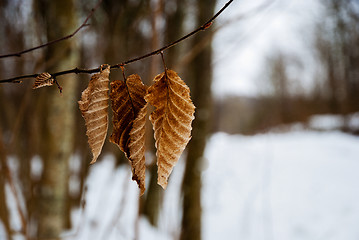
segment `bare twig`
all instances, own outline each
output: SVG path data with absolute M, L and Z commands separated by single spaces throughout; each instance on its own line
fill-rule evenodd
M 184 40 L 188 38 L 201 31 L 203 31 L 209 28 L 214 20 L 233 2 L 233 0 L 229 0 L 218 12 L 205 23 L 193 31 L 182 37 L 172 42 L 167 45 L 160 48 L 144 55 L 131 59 L 119 64 L 111 65 L 111 69 L 116 69 L 137 61 L 159 54 L 163 51 L 172 47 Z M 92 69 L 81 69 L 76 67 L 72 69 L 54 73 L 50 74 L 54 77 L 67 74 L 74 73 L 78 74 L 80 73 L 84 73 L 88 74 L 95 73 L 100 71 L 100 67 Z M 40 74 L 32 74 L 30 75 L 25 75 L 7 79 L 1 80 L 0 79 L 0 83 L 20 83 L 20 79 L 36 78 Z
M 73 37 L 75 35 L 83 28 L 89 25 L 87 23 L 92 16 L 98 7 L 99 7 L 103 0 L 99 0 L 95 7 L 91 9 L 91 10 L 84 22 L 71 34 L 68 35 L 51 41 L 46 43 L 32 48 L 17 52 L 8 54 L 0 55 L 0 60 L 1 58 L 14 57 L 20 57 L 24 54 L 38 49 L 43 48 L 48 46 L 59 42 Z

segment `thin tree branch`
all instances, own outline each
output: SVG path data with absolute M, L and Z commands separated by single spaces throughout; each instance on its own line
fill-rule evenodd
M 218 12 L 205 23 L 193 31 L 182 37 L 172 42 L 167 45 L 160 48 L 144 55 L 137 57 L 115 65 L 111 65 L 110 69 L 116 69 L 137 61 L 141 60 L 160 53 L 163 51 L 172 47 L 184 40 L 188 38 L 201 31 L 203 31 L 209 28 L 214 20 L 233 2 L 233 0 L 229 0 Z M 91 74 L 92 73 L 100 72 L 100 67 L 91 69 L 82 69 L 77 67 L 72 69 L 54 73 L 50 74 L 54 77 L 67 74 L 74 73 L 78 74 L 81 73 Z M 25 75 L 7 79 L 1 80 L 0 79 L 0 83 L 20 83 L 20 79 L 36 78 L 40 74 L 32 74 L 30 75 Z
M 68 35 L 51 41 L 41 45 L 28 49 L 14 53 L 0 55 L 0 60 L 1 58 L 14 57 L 20 57 L 24 54 L 38 49 L 43 48 L 48 46 L 73 37 L 75 35 L 83 28 L 89 25 L 87 23 L 92 16 L 98 7 L 99 7 L 103 0 L 99 0 L 95 7 L 91 9 L 91 10 L 84 22 L 71 34 Z

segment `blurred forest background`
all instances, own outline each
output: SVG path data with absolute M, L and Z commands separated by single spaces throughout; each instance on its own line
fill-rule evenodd
M 186 151 L 186 165 L 182 185 L 182 224 L 179 239 L 201 239 L 201 167 L 206 140 L 210 134 L 220 131 L 229 133 L 250 135 L 267 131 L 273 127 L 296 122 L 306 122 L 312 115 L 329 113 L 342 115 L 344 119 L 352 113 L 359 111 L 359 12 L 358 2 L 354 0 L 327 0 L 322 2 L 326 12 L 326 17 L 318 21 L 311 48 L 318 61 L 318 74 L 311 89 L 301 86 L 300 75 L 292 77 L 290 66 L 301 67 L 301 59 L 276 50 L 268 57 L 266 68 L 261 72 L 265 79 L 261 87 L 266 90 L 258 96 L 229 95 L 213 98 L 211 93 L 212 71 L 213 67 L 212 38 L 223 28 L 237 23 L 250 15 L 260 15 L 269 5 L 221 25 L 216 24 L 205 32 L 201 32 L 164 53 L 168 68 L 175 70 L 190 87 L 192 99 L 197 108 L 191 140 Z M 29 239 L 56 239 L 64 230 L 72 228 L 71 209 L 87 207 L 82 196 L 86 191 L 86 179 L 90 166 L 91 154 L 87 143 L 85 125 L 77 103 L 90 78 L 87 74 L 78 75 L 72 74 L 57 78 L 63 89 L 63 95 L 55 87 L 32 90 L 33 80 L 25 80 L 20 84 L 0 84 L 0 220 L 8 240 L 14 235 L 22 235 Z M 175 40 L 206 22 L 221 6 L 214 0 L 123 0 L 119 1 L 103 0 L 85 28 L 72 38 L 50 46 L 15 57 L 0 59 L 0 79 L 33 73 L 61 71 L 75 67 L 93 68 L 105 63 L 116 64 L 149 52 Z M 82 22 L 98 1 L 0 0 L 0 55 L 27 49 L 72 33 Z M 147 217 L 153 226 L 157 225 L 165 192 L 155 183 L 157 179 L 154 149 L 148 147 L 148 158 L 147 189 L 145 195 L 138 199 L 139 215 Z M 155 56 L 125 66 L 127 75 L 138 73 L 146 84 L 150 85 L 154 76 L 162 72 L 163 68 L 160 56 Z M 12 214 L 7 206 L 9 191 L 17 196 L 15 200 L 21 224 L 14 228 L 10 221 Z M 117 166 L 129 163 L 116 146 L 106 141 L 103 153 L 116 155 Z M 122 79 L 121 72 L 115 69 L 111 74 L 111 79 Z M 359 134 L 344 123 L 341 130 Z M 18 167 L 16 172 L 12 171 L 14 165 Z M 150 137 L 147 142 L 155 141 Z

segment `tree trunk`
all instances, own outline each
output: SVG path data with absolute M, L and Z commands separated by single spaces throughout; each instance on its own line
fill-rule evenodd
M 159 214 L 161 207 L 163 199 L 163 190 L 157 183 L 157 166 L 154 160 L 149 167 L 150 176 L 149 179 L 149 186 L 147 190 L 147 194 L 141 205 L 140 212 L 141 213 L 146 216 L 149 221 L 153 226 L 157 226 L 158 222 Z M 151 26 L 152 30 L 151 45 L 152 50 L 159 48 L 161 40 L 160 37 L 161 36 L 158 28 L 157 23 L 163 13 L 163 1 L 161 0 L 156 3 L 154 8 L 151 13 Z M 148 119 L 146 125 L 146 135 L 149 136 L 145 139 L 147 143 L 146 148 L 147 151 L 155 152 L 152 125 Z M 149 76 L 154 77 L 159 73 L 161 68 L 159 55 L 158 57 L 153 57 L 151 63 L 150 67 Z M 150 111 L 152 111 L 154 107 L 150 107 Z
M 2 141 L 2 131 L 0 128 L 0 220 L 2 223 L 5 229 L 6 233 L 6 239 L 10 239 L 11 235 L 11 230 L 9 218 L 9 214 L 6 202 L 6 196 L 5 187 L 6 179 L 5 177 L 7 173 L 6 172 L 6 167 L 4 166 L 6 163 L 6 155 L 4 151 L 4 147 Z
M 186 165 L 184 177 L 182 185 L 183 197 L 183 212 L 182 225 L 181 240 L 201 240 L 201 216 L 202 212 L 201 207 L 201 166 L 207 137 L 209 133 L 209 124 L 211 113 L 210 113 L 212 97 L 211 92 L 212 68 L 211 64 L 212 58 L 212 51 L 210 43 L 193 60 L 189 65 L 189 76 L 188 80 L 192 83 L 191 88 L 192 96 L 196 109 L 195 119 L 193 125 L 192 138 L 188 146 L 188 155 L 186 161 Z M 202 24 L 212 16 L 216 0 L 199 0 L 197 3 L 197 25 Z M 206 34 L 200 33 L 194 37 L 193 46 L 207 37 Z
M 179 38 L 183 35 L 184 7 L 187 1 L 181 0 L 172 0 L 163 2 L 161 1 L 157 3 L 159 5 L 153 14 L 152 27 L 152 50 L 160 48 L 160 41 L 159 37 L 161 35 L 156 27 L 155 21 L 156 15 L 160 15 L 158 8 L 162 7 L 163 11 L 162 15 L 166 20 L 166 26 L 164 32 L 164 44 L 170 43 Z M 144 201 L 142 209 L 144 214 L 152 225 L 157 226 L 159 214 L 162 204 L 164 191 L 157 183 L 157 166 L 155 162 L 149 167 L 150 175 L 150 182 L 145 201 Z M 179 53 L 179 49 L 180 45 L 165 51 L 165 60 L 167 67 L 173 69 L 180 58 Z M 155 56 L 151 62 L 151 71 L 150 76 L 152 77 L 163 71 L 164 67 L 162 65 L 159 57 Z M 148 128 L 151 138 L 151 139 L 146 142 L 151 142 L 150 146 L 154 146 L 152 126 L 149 122 Z M 151 149 L 151 151 L 155 151 L 155 149 Z M 172 6 L 170 8 L 166 6 Z
M 61 97 L 56 87 L 46 88 L 47 100 L 47 109 L 45 129 L 45 136 L 43 140 L 47 144 L 42 155 L 44 163 L 44 170 L 41 182 L 38 206 L 38 238 L 48 238 L 57 239 L 64 229 L 65 221 L 68 217 L 69 212 L 66 211 L 66 203 L 68 195 L 68 178 L 69 174 L 68 161 L 73 149 L 73 140 L 75 131 L 74 120 L 74 114 L 76 110 L 76 103 L 75 94 L 77 82 L 76 77 L 72 75 L 68 75 L 65 81 L 60 81 L 64 91 Z M 53 1 L 48 1 L 38 0 L 38 5 L 47 29 L 47 39 L 52 40 L 67 35 L 77 27 L 74 5 L 73 0 Z M 79 53 L 75 45 L 75 39 L 73 38 L 50 46 L 46 50 L 46 59 L 47 67 L 46 71 L 51 72 L 71 68 L 78 65 Z

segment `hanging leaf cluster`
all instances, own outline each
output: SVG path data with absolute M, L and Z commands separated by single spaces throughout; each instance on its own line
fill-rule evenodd
M 167 69 L 155 77 L 153 85 L 148 87 L 143 84 L 139 75 L 133 74 L 123 80 L 112 81 L 109 88 L 110 65 L 102 65 L 100 73 L 93 75 L 87 88 L 83 91 L 79 105 L 86 124 L 88 140 L 93 156 L 91 163 L 95 162 L 100 154 L 107 134 L 108 126 L 108 110 L 110 98 L 113 115 L 113 130 L 109 141 L 117 145 L 130 161 L 132 170 L 132 179 L 136 181 L 140 189 L 141 195 L 145 192 L 145 127 L 148 103 L 156 108 L 150 115 L 150 120 L 153 125 L 158 169 L 158 184 L 165 189 L 167 185 L 168 177 L 190 139 L 195 107 L 191 101 L 189 88 L 176 72 Z

